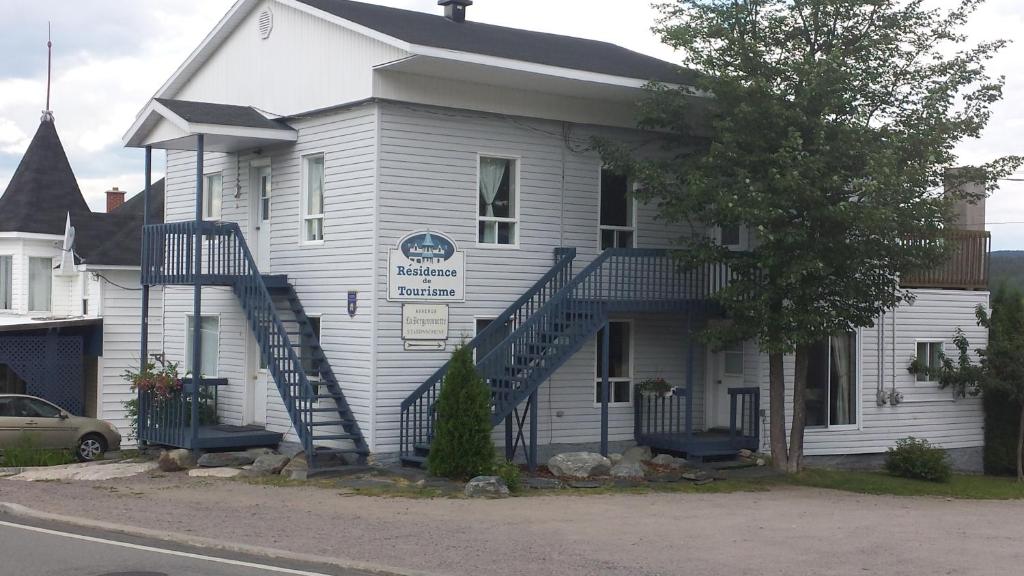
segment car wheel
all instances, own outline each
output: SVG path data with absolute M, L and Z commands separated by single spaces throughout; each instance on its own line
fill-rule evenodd
M 101 435 L 95 434 L 87 434 L 80 439 L 77 450 L 77 457 L 79 461 L 85 462 L 94 461 L 102 458 L 107 449 L 107 442 Z

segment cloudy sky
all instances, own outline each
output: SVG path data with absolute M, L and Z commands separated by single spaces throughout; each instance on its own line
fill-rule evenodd
M 61 137 L 87 199 L 95 209 L 103 209 L 103 191 L 115 185 L 132 191 L 142 188 L 142 152 L 122 149 L 119 141 L 141 107 L 197 45 L 230 6 L 233 0 L 3 0 L 0 5 L 0 116 L 0 190 L 4 189 L 37 127 L 45 99 L 47 21 L 52 22 L 54 42 L 54 80 L 52 105 Z M 649 30 L 657 14 L 642 0 L 475 0 L 468 17 L 477 21 L 606 40 L 668 60 L 677 60 L 672 50 L 660 44 Z M 1024 41 L 1012 45 L 990 65 L 993 73 L 1007 75 L 1005 99 L 995 107 L 992 121 L 982 140 L 965 143 L 960 149 L 962 164 L 977 163 L 1006 154 L 1024 155 Z M 1024 249 L 1024 182 L 1007 182 L 988 202 L 988 218 L 996 249 Z M 990 0 L 968 27 L 973 41 L 1017 37 L 1024 28 L 1024 3 L 1019 0 Z M 435 0 L 374 0 L 379 4 L 440 14 Z

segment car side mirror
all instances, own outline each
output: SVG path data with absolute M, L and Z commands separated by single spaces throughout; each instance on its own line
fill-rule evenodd
M 59 418 L 63 420 L 70 418 L 70 416 L 68 412 L 62 410 L 59 415 Z

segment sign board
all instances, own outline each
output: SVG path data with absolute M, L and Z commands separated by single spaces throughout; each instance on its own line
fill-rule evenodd
M 427 230 L 410 234 L 401 239 L 396 248 L 389 250 L 388 265 L 388 301 L 397 301 L 434 303 L 439 302 L 465 302 L 465 254 L 459 250 L 454 242 L 444 234 Z
M 448 339 L 449 321 L 449 309 L 447 304 L 415 304 L 403 304 L 402 311 L 402 338 L 406 341 L 444 341 Z

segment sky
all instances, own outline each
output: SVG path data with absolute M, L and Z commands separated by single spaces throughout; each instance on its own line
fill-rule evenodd
M 2 0 L 0 8 L 0 96 L 0 191 L 5 188 L 34 132 L 45 104 L 47 21 L 51 23 L 54 46 L 51 106 L 61 138 L 86 199 L 95 211 L 104 209 L 104 191 L 114 186 L 133 192 L 142 188 L 142 151 L 122 148 L 120 140 L 148 100 L 204 38 L 234 1 L 228 0 Z M 608 41 L 670 61 L 679 61 L 679 55 L 659 41 L 650 30 L 658 14 L 645 0 L 476 0 L 467 13 L 469 20 Z M 1024 40 L 1005 49 L 989 66 L 991 73 L 1007 77 L 1003 100 L 994 106 L 992 120 L 981 139 L 963 143 L 959 149 L 961 164 L 975 164 L 1009 154 L 1024 155 Z M 987 216 L 995 250 L 1024 250 L 1024 181 L 1007 181 L 987 202 Z M 989 0 L 968 25 L 967 32 L 972 41 L 1016 38 L 1024 27 L 1024 3 L 1019 0 Z M 440 14 L 436 0 L 369 0 L 378 4 Z M 935 0 L 939 5 L 955 0 Z

